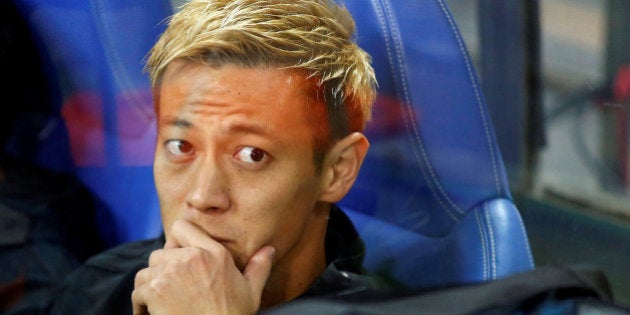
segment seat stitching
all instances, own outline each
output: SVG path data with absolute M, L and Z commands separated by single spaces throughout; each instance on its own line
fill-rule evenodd
M 394 66 L 396 64 L 393 59 L 393 55 L 390 41 L 388 34 L 388 29 L 386 19 L 383 12 L 383 8 L 375 2 L 380 0 L 372 0 L 373 6 L 377 14 L 378 21 L 384 36 L 385 41 L 388 60 L 393 72 L 397 72 Z M 440 206 L 444 209 L 451 218 L 455 221 L 456 217 L 452 214 L 446 205 L 444 205 L 441 199 L 437 194 L 433 186 L 429 185 L 432 194 L 435 198 Z M 423 176 L 427 182 L 430 182 L 425 171 L 421 168 Z M 422 162 L 416 151 L 414 146 L 414 155 L 421 164 Z M 407 124 L 408 117 L 403 115 L 403 117 L 408 128 L 408 122 Z M 409 111 L 409 103 L 404 104 L 408 107 L 408 113 Z M 398 84 L 396 84 L 396 88 L 398 91 Z M 394 81 L 396 78 L 394 75 Z
M 457 41 L 461 53 L 465 62 L 468 76 L 474 90 L 476 101 L 485 132 L 486 140 L 490 154 L 496 188 L 499 195 L 502 195 L 502 186 L 501 188 L 498 172 L 498 168 L 493 145 L 491 135 L 486 117 L 484 114 L 480 91 L 475 80 L 475 76 L 473 73 L 471 64 L 467 53 L 460 36 L 451 17 L 442 0 L 437 0 L 448 21 L 450 27 Z
M 104 8 L 102 0 L 91 0 L 91 10 L 95 18 L 95 23 L 98 36 L 103 44 L 104 56 L 112 72 L 112 76 L 117 88 L 124 90 L 133 87 L 132 81 L 128 74 L 125 70 L 125 66 L 119 51 L 114 43 L 113 34 L 110 30 L 110 24 L 106 16 L 106 9 Z M 128 97 L 133 100 L 130 104 L 130 108 L 136 113 L 136 117 L 150 123 L 155 117 L 151 106 L 141 106 L 145 101 L 135 93 L 129 93 Z
M 490 259 L 492 270 L 492 279 L 496 279 L 497 275 L 497 262 L 496 247 L 494 233 L 492 223 L 490 216 L 490 212 L 488 208 L 488 202 L 485 202 L 483 206 L 483 210 L 486 218 L 488 234 L 490 243 L 490 247 L 491 261 Z
M 389 28 L 393 39 L 392 43 L 396 53 L 396 59 L 401 62 L 395 63 L 390 58 L 391 66 L 398 65 L 398 69 L 393 69 L 400 74 L 401 85 L 403 90 L 402 92 L 409 115 L 409 122 L 421 153 L 423 157 L 419 157 L 416 149 L 414 152 L 417 160 L 421 162 L 423 159 L 432 181 L 435 185 L 440 195 L 435 193 L 434 189 L 431 187 L 432 192 L 441 206 L 445 209 L 447 213 L 453 220 L 457 220 L 457 216 L 451 212 L 452 211 L 441 202 L 440 194 L 455 211 L 461 215 L 465 212 L 454 202 L 446 192 L 437 177 L 425 150 L 423 142 L 419 134 L 419 130 L 413 117 L 413 109 L 409 94 L 408 86 L 406 78 L 406 72 L 402 62 L 405 58 L 403 56 L 403 49 L 400 47 L 402 43 L 401 37 L 396 27 Z M 390 20 L 395 20 L 394 15 L 389 5 L 389 1 L 382 1 L 384 11 Z M 390 48 L 388 48 L 388 54 Z
M 472 211 L 474 211 L 480 238 L 481 244 L 482 257 L 483 267 L 483 280 L 487 280 L 488 278 L 487 254 L 487 248 L 484 231 L 482 227 L 483 225 L 481 222 L 481 217 L 479 213 L 478 208 L 474 210 Z

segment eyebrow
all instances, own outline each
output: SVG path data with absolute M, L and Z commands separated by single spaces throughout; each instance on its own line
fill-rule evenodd
M 178 118 L 171 118 L 166 121 L 166 124 L 172 126 L 179 127 L 187 129 L 189 129 L 193 127 L 193 124 L 189 121 L 184 119 Z
M 221 130 L 222 132 L 230 134 L 254 134 L 267 137 L 270 137 L 269 133 L 266 128 L 262 126 L 253 124 L 233 124 L 235 125 L 230 125 L 226 128 Z
M 221 132 L 227 134 L 253 134 L 258 135 L 269 138 L 272 138 L 268 130 L 264 126 L 253 124 L 241 123 L 229 125 L 225 128 L 221 128 Z M 165 124 L 170 126 L 179 127 L 185 129 L 190 129 L 194 127 L 193 123 L 183 118 L 174 117 L 165 120 Z

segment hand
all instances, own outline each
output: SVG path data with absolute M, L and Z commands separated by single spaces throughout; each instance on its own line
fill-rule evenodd
M 231 255 L 224 246 L 210 237 L 203 229 L 191 222 L 184 220 L 178 220 L 173 225 L 170 238 L 164 249 L 154 251 L 149 258 L 149 266 L 136 274 L 134 290 L 132 294 L 133 314 L 253 314 L 257 312 L 260 306 L 261 296 L 271 269 L 275 248 L 268 246 L 259 249 L 251 258 L 242 273 L 236 266 Z

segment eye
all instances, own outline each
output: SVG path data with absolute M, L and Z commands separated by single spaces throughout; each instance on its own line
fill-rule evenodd
M 177 157 L 183 157 L 191 155 L 194 153 L 194 149 L 191 143 L 187 141 L 183 140 L 179 140 L 175 139 L 176 140 L 170 140 L 166 141 L 165 145 L 167 152 Z
M 258 163 L 264 160 L 267 155 L 267 153 L 261 149 L 249 146 L 247 146 L 240 149 L 235 153 L 234 158 L 240 161 L 247 163 Z

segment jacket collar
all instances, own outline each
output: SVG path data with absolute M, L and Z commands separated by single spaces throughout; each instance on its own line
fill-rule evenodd
M 338 295 L 356 291 L 362 291 L 371 286 L 366 281 L 366 277 L 364 277 L 363 261 L 365 254 L 365 246 L 351 221 L 341 209 L 334 204 L 331 209 L 329 221 L 325 240 L 327 267 L 325 271 L 317 278 L 313 284 L 300 298 L 305 297 Z

